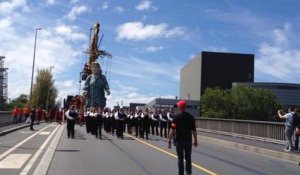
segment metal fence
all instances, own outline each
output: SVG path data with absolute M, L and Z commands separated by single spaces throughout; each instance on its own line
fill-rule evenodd
M 284 127 L 284 123 L 276 122 L 257 121 L 245 120 L 223 119 L 212 118 L 208 118 L 198 117 L 200 118 L 196 118 L 196 127 L 204 131 L 213 131 L 218 133 L 223 132 L 221 133 L 226 133 L 230 135 L 239 135 L 264 139 L 266 139 L 284 141 L 285 139 Z
M 13 120 L 13 116 L 12 118 L 11 112 L 7 111 L 0 111 L 0 126 L 8 124 L 12 122 Z

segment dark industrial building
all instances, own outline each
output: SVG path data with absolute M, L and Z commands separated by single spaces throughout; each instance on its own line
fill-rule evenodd
M 146 103 L 145 107 L 148 108 L 165 109 L 165 111 L 169 111 L 170 108 L 174 108 L 176 112 L 176 105 L 179 100 L 180 99 L 171 99 L 159 98 L 155 98 L 147 104 Z M 187 106 L 186 111 L 190 113 L 195 117 L 199 117 L 199 105 L 200 105 L 199 101 L 191 100 L 186 100 L 187 104 Z
M 147 104 L 141 103 L 130 103 L 129 105 L 129 109 L 130 111 L 134 111 L 140 107 L 142 107 L 146 105 Z
M 267 89 L 272 91 L 276 97 L 278 102 L 282 105 L 287 107 L 290 106 L 300 106 L 300 84 L 284 83 L 277 83 L 257 82 L 253 83 L 239 82 L 235 82 L 234 81 L 233 86 L 249 86 L 254 88 Z
M 224 89 L 228 89 L 232 87 L 232 82 L 254 82 L 254 54 L 229 53 L 213 52 L 208 52 L 204 51 L 195 57 L 181 69 L 180 76 L 180 99 L 195 100 L 199 101 L 206 88 L 213 88 L 218 87 Z

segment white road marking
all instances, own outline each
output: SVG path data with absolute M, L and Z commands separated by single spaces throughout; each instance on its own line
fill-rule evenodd
M 50 165 L 56 149 L 59 141 L 64 129 L 64 125 L 62 125 L 58 131 L 54 138 L 50 144 L 50 145 L 42 158 L 39 164 L 35 170 L 33 174 L 34 175 L 46 175 Z
M 0 162 L 0 168 L 5 169 L 20 169 L 27 160 L 31 155 L 32 154 L 10 154 L 1 161 Z
M 24 134 L 29 134 L 34 132 L 31 131 L 22 131 L 19 133 Z
M 37 151 L 27 164 L 20 174 L 21 175 L 27 175 L 30 170 L 35 162 L 38 158 L 41 153 L 44 149 L 54 134 L 59 127 L 60 129 L 60 126 L 57 126 L 54 130 L 54 132 L 53 130 L 50 136 L 48 136 L 48 137 Z
M 50 132 L 46 131 L 42 132 L 38 135 L 50 135 Z
M 1 160 L 6 156 L 16 149 L 17 148 L 21 146 L 21 145 L 25 143 L 32 138 L 37 135 L 41 132 L 49 127 L 48 125 L 47 127 L 46 127 L 42 129 L 36 133 L 32 135 L 20 142 L 16 145 L 11 148 L 2 154 L 0 156 L 0 160 Z

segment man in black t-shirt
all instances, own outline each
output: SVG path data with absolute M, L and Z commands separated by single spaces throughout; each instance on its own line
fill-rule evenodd
M 193 174 L 192 173 L 191 157 L 192 143 L 192 134 L 194 138 L 194 140 L 193 144 L 195 148 L 198 145 L 197 140 L 197 135 L 196 131 L 195 120 L 193 116 L 189 113 L 184 111 L 186 107 L 186 103 L 184 100 L 180 100 L 177 104 L 178 110 L 179 108 L 179 113 L 175 116 L 170 128 L 168 143 L 168 147 L 171 148 L 171 142 L 172 138 L 176 132 L 175 142 L 176 140 L 176 150 L 178 158 L 178 165 L 179 175 L 183 175 L 184 173 L 184 165 L 183 158 L 185 158 L 186 162 L 186 171 L 187 175 Z

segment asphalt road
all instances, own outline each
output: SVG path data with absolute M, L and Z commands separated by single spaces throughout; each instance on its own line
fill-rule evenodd
M 177 161 L 175 149 L 168 149 L 166 139 L 155 136 L 150 136 L 150 140 L 145 140 L 126 135 L 124 139 L 119 139 L 110 134 L 104 133 L 102 141 L 85 132 L 85 127 L 75 126 L 75 139 L 70 139 L 66 137 L 66 130 L 65 125 L 53 124 L 43 124 L 35 126 L 35 131 L 29 131 L 29 128 L 24 128 L 0 137 L 0 174 L 6 175 L 15 174 L 36 174 L 63 175 L 173 175 L 177 174 Z M 199 146 L 193 149 L 192 155 L 193 167 L 193 174 L 200 175 L 204 174 L 235 175 L 300 175 L 300 167 L 297 162 L 280 159 L 234 148 L 224 142 L 214 143 L 202 136 L 199 136 Z

